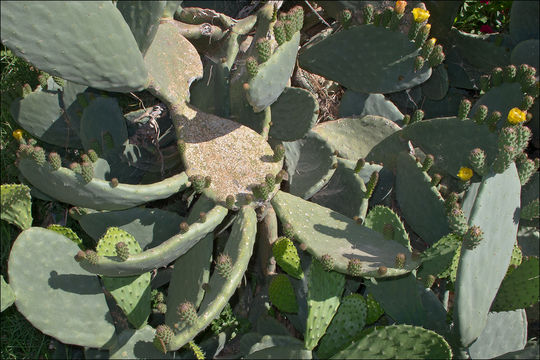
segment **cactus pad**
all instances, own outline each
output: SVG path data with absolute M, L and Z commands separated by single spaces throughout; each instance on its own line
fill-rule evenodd
M 2 184 L 0 189 L 1 201 L 1 219 L 17 226 L 23 230 L 30 228 L 32 223 L 30 189 L 28 186 L 19 184 Z
M 394 240 L 404 246 L 411 252 L 409 237 L 399 216 L 389 208 L 384 206 L 378 205 L 371 209 L 364 220 L 364 225 L 369 228 L 385 235 L 385 238 Z M 389 234 L 389 238 L 385 233 L 388 224 L 393 231 Z
M 296 248 L 291 240 L 285 237 L 282 237 L 276 241 L 273 245 L 272 251 L 274 256 L 277 263 L 285 272 L 294 277 L 298 279 L 303 279 L 303 274 L 302 269 L 300 263 L 300 259 L 297 252 Z
M 287 275 L 283 274 L 279 274 L 273 278 L 269 286 L 268 291 L 270 300 L 274 306 L 281 311 L 291 313 L 298 313 L 298 305 L 294 291 L 291 283 Z
M 499 288 L 496 296 L 491 307 L 491 311 L 507 311 L 525 308 L 538 302 L 540 289 L 539 272 L 539 259 L 534 257 L 530 257 L 526 260 L 524 260 L 520 266 L 505 277 Z
M 85 248 L 83 244 L 83 242 L 79 237 L 72 229 L 56 224 L 52 224 L 47 227 L 48 230 L 51 230 L 63 235 L 64 236 L 73 241 L 80 249 L 85 250 Z
M 10 285 L 5 281 L 3 276 L 0 277 L 1 285 L 1 310 L 2 312 L 7 308 L 13 304 L 15 300 L 15 296 L 13 291 Z

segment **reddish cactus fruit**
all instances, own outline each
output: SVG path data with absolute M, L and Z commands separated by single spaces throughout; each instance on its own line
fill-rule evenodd
M 46 158 L 45 151 L 40 147 L 38 146 L 34 147 L 34 148 L 32 152 L 32 157 L 40 166 L 45 164 L 46 160 Z
M 88 184 L 92 180 L 94 173 L 93 166 L 91 162 L 83 162 L 81 165 L 81 174 L 85 183 Z
M 78 262 L 82 261 L 82 260 L 86 259 L 86 255 L 84 251 L 80 250 L 79 250 L 75 256 L 75 260 Z
M 114 188 L 118 186 L 119 182 L 117 178 L 112 178 L 110 182 L 110 186 Z
M 166 345 L 170 343 L 174 337 L 174 333 L 172 329 L 168 326 L 164 324 L 157 326 L 155 336 L 163 341 Z
M 127 245 L 123 242 L 118 242 L 115 246 L 117 255 L 121 260 L 122 261 L 126 261 L 129 257 L 129 249 Z
M 387 271 L 387 267 L 383 266 L 380 266 L 378 269 L 378 274 L 382 276 L 385 275 L 386 275 Z
M 406 255 L 403 253 L 398 253 L 395 258 L 395 264 L 397 268 L 403 268 L 405 265 L 406 259 Z
M 87 261 L 91 264 L 95 265 L 97 264 L 99 260 L 99 256 L 95 251 L 91 250 L 86 250 L 85 257 Z
M 348 263 L 347 270 L 348 274 L 352 276 L 357 276 L 355 277 L 361 276 L 362 272 L 362 264 L 360 260 L 361 259 L 353 258 L 355 259 L 350 259 Z
M 91 149 L 87 152 L 89 158 L 92 162 L 96 162 L 98 160 L 98 156 L 95 150 Z
M 167 305 L 164 303 L 159 303 L 156 305 L 156 309 L 159 313 L 164 314 L 167 312 Z
M 180 232 L 182 233 L 186 233 L 189 229 L 189 225 L 186 221 L 180 223 Z
M 196 322 L 197 318 L 197 315 L 195 307 L 192 302 L 184 302 L 179 305 L 177 309 L 177 313 L 179 316 L 181 321 L 185 322 L 190 325 L 192 325 Z
M 327 254 L 323 254 L 325 255 L 322 255 L 320 261 L 325 271 L 331 271 L 333 270 L 335 265 L 334 260 L 331 255 Z
M 219 254 L 215 261 L 216 269 L 216 270 L 221 276 L 229 280 L 232 269 L 232 260 L 229 255 L 223 254 Z
M 55 152 L 51 152 L 50 154 L 49 152 L 48 159 L 49 163 L 54 170 L 56 170 L 60 169 L 61 165 L 61 159 L 59 154 Z
M 76 162 L 72 162 L 69 167 L 72 171 L 78 174 L 81 174 L 81 168 L 80 164 Z
M 206 221 L 207 217 L 207 213 L 205 212 L 200 212 L 199 219 L 203 224 Z

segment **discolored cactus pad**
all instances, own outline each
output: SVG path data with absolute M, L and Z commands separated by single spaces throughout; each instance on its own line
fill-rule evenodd
M 2 184 L 0 189 L 1 199 L 1 219 L 17 226 L 23 230 L 29 228 L 32 223 L 30 189 L 28 186 L 19 184 Z
M 291 283 L 287 275 L 283 274 L 279 274 L 273 278 L 270 284 L 268 289 L 270 300 L 274 306 L 275 306 L 281 311 L 290 313 L 294 313 L 298 312 L 298 305 L 294 291 Z
M 507 311 L 525 308 L 538 302 L 539 298 L 540 285 L 539 270 L 539 259 L 534 257 L 529 257 L 529 259 L 523 261 L 519 267 L 506 276 L 498 290 L 496 297 L 491 306 L 491 311 Z
M 274 152 L 264 138 L 252 130 L 233 121 L 209 114 L 203 113 L 189 107 L 178 107 L 173 117 L 179 137 L 185 142 L 185 150 L 182 156 L 186 167 L 186 173 L 190 176 L 195 175 L 210 176 L 212 180 L 209 189 L 215 193 L 216 200 L 225 204 L 226 196 L 233 195 L 236 200 L 236 206 L 242 205 L 248 194 L 253 195 L 253 187 L 258 184 L 264 184 L 266 175 L 271 174 L 276 175 L 282 167 L 282 161 L 274 162 L 272 158 Z
M 282 237 L 275 242 L 272 249 L 275 258 L 278 265 L 286 272 L 290 275 L 296 278 L 301 279 L 303 278 L 303 274 L 302 269 L 300 263 L 300 259 L 298 255 L 297 251 L 292 241 L 286 237 Z

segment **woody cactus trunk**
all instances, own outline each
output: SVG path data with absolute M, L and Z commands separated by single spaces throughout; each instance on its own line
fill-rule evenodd
M 107 356 L 111 358 L 216 357 L 225 346 L 230 355 L 248 358 L 480 358 L 534 354 L 539 344 L 527 342 L 527 308 L 538 304 L 538 53 L 538 2 L 513 1 L 510 32 L 486 36 L 467 34 L 450 26 L 461 2 L 318 2 L 324 13 L 311 2 L 269 1 L 243 8 L 241 2 L 199 2 L 161 1 L 81 1 L 59 2 L 7 1 L 1 3 L 1 42 L 41 71 L 38 88 L 25 87 L 9 110 L 22 129 L 13 134 L 20 144 L 16 160 L 22 184 L 2 185 L 2 219 L 22 229 L 10 252 L 7 282 L 2 279 L 2 309 L 12 304 L 39 330 L 65 344 L 84 346 L 86 357 Z M 64 203 L 85 234 L 57 224 L 45 228 L 32 225 L 31 198 Z M 319 122 L 320 78 L 331 88 L 344 90 L 337 119 Z M 232 303 L 236 317 L 249 320 L 250 330 L 211 332 Z M 150 101 L 135 110 L 120 106 L 121 92 Z

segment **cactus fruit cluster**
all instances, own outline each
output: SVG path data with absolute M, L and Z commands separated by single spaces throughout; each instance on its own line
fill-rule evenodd
M 12 244 L 6 279 L 2 278 L 2 310 L 13 304 L 37 329 L 65 344 L 84 347 L 86 357 L 135 358 L 215 358 L 224 347 L 237 358 L 483 358 L 538 351 L 538 343 L 527 344 L 527 311 L 538 305 L 539 175 L 538 53 L 538 2 L 513 1 L 509 33 L 473 35 L 451 27 L 460 2 L 412 1 L 355 2 L 345 1 L 292 2 L 266 1 L 242 9 L 241 2 L 211 2 L 171 1 L 73 1 L 67 2 L 1 1 L 2 44 L 40 70 L 37 89 L 26 84 L 9 109 L 21 129 L 12 134 L 18 145 L 16 164 L 22 184 L 2 184 L 2 219 L 23 231 Z M 32 221 L 32 198 L 63 204 L 78 230 L 58 219 L 45 229 Z M 239 323 L 250 323 L 239 332 L 226 328 L 214 334 L 209 328 L 232 307 Z M 320 121 L 322 111 L 330 115 L 329 91 L 340 101 L 330 121 Z M 122 104 L 129 96 L 138 98 L 140 107 L 134 111 Z

